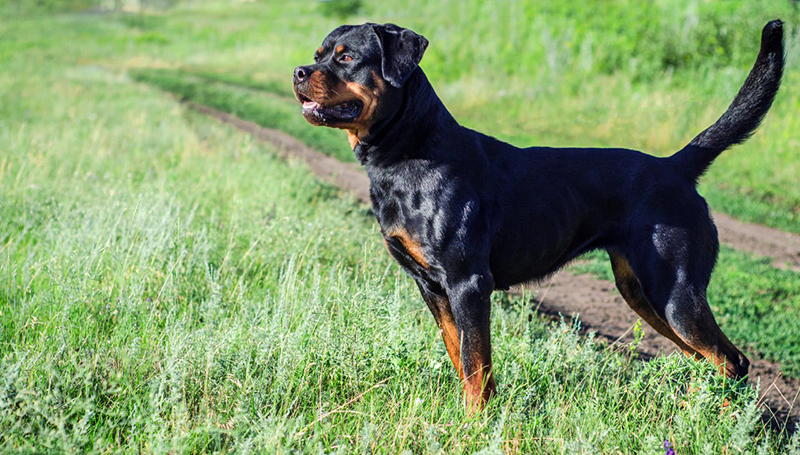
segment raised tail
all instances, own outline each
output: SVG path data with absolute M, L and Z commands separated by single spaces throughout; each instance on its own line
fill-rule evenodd
M 746 80 L 726 112 L 712 125 L 697 136 L 686 146 L 670 158 L 688 176 L 696 180 L 703 175 L 714 159 L 730 146 L 744 142 L 752 135 L 770 108 L 780 84 L 784 66 L 783 31 L 783 21 L 774 20 L 766 24 L 762 32 L 761 48 L 755 63 Z

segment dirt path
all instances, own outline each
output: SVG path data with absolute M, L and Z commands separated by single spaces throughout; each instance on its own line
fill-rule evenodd
M 632 329 L 638 317 L 627 306 L 616 290 L 614 284 L 588 275 L 577 275 L 563 271 L 537 286 L 527 286 L 528 291 L 536 291 L 540 312 L 554 317 L 579 315 L 583 331 L 595 332 L 606 341 L 627 343 L 633 340 Z M 369 203 L 369 180 L 361 167 L 354 163 L 344 163 L 315 151 L 288 135 L 201 105 L 189 103 L 191 108 L 250 133 L 260 140 L 272 143 L 284 155 L 303 159 L 317 176 L 328 182 L 352 193 L 360 201 Z M 800 236 L 757 225 L 741 222 L 715 212 L 714 216 L 719 232 L 721 241 L 732 247 L 759 255 L 772 257 L 776 266 L 800 271 Z M 768 414 L 774 414 L 779 425 L 791 416 L 794 420 L 800 416 L 800 404 L 791 406 L 800 391 L 800 381 L 781 376 L 779 364 L 756 358 L 752 353 L 748 353 L 751 360 L 751 381 L 759 380 L 761 385 L 761 398 Z M 645 336 L 638 347 L 643 357 L 650 358 L 662 352 L 668 353 L 676 350 L 675 345 L 646 326 Z
M 718 229 L 720 240 L 723 244 L 729 245 L 738 250 L 750 252 L 759 256 L 764 256 L 772 258 L 774 267 L 800 272 L 800 235 L 789 233 L 761 225 L 739 221 L 719 212 L 714 212 L 713 217 Z

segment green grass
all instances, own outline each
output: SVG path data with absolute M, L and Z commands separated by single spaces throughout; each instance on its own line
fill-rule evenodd
M 799 451 L 800 435 L 791 442 L 760 425 L 753 387 L 729 383 L 713 373 L 710 365 L 671 355 L 645 363 L 633 360 L 628 349 L 615 353 L 567 324 L 551 324 L 532 315 L 531 302 L 498 294 L 493 309 L 493 337 L 500 394 L 484 415 L 466 416 L 460 401 L 457 381 L 432 320 L 413 285 L 386 254 L 365 208 L 318 181 L 301 165 L 276 159 L 274 150 L 182 106 L 175 98 L 130 78 L 124 70 L 150 67 L 199 69 L 191 89 L 214 100 L 218 88 L 255 81 L 231 92 L 231 107 L 262 122 L 292 122 L 299 117 L 290 102 L 258 91 L 287 92 L 268 81 L 280 81 L 337 21 L 318 16 L 315 3 L 232 3 L 194 2 L 160 14 L 24 14 L 0 23 L 0 452 L 287 452 L 291 451 L 476 452 L 661 452 L 664 438 L 672 441 L 678 453 L 719 452 L 737 453 Z M 726 250 L 722 260 L 739 264 L 716 277 L 731 302 L 711 302 L 723 313 L 751 318 L 779 304 L 787 321 L 795 309 L 795 277 Z M 469 112 L 472 81 L 441 74 L 443 94 Z M 780 320 L 748 330 L 721 316 L 725 330 L 773 333 L 777 344 L 786 333 Z M 311 139 L 298 129 L 298 136 L 329 152 L 347 145 L 341 134 Z M 781 187 L 792 152 L 787 153 L 774 181 Z M 292 118 L 259 117 L 265 105 Z M 794 138 L 781 130 L 785 148 Z M 754 349 L 785 349 L 788 343 Z M 601 76 L 621 84 L 621 75 Z M 641 84 L 656 84 L 643 73 Z M 274 124 L 287 130 L 297 123 Z M 686 392 L 692 377 L 695 392 Z
M 162 93 L 100 68 L 37 65 L 39 72 L 14 82 L 22 96 L 10 110 L 42 105 L 50 110 L 20 117 L 4 116 L 2 129 L 0 287 L 1 339 L 0 446 L 4 452 L 118 451 L 171 452 L 317 451 L 470 452 L 478 450 L 524 452 L 657 452 L 666 438 L 681 452 L 783 450 L 789 442 L 760 426 L 753 388 L 726 382 L 709 365 L 673 355 L 642 364 L 626 352 L 611 351 L 565 324 L 550 324 L 532 315 L 529 301 L 498 296 L 494 311 L 495 358 L 501 393 L 485 414 L 469 417 L 460 404 L 458 382 L 431 319 L 412 284 L 383 250 L 376 226 L 362 207 L 315 180 L 303 166 L 278 160 L 270 148 L 185 108 Z M 692 377 L 697 392 L 686 392 Z

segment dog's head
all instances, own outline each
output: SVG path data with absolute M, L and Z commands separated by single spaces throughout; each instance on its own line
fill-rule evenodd
M 340 26 L 328 35 L 314 54 L 315 64 L 297 67 L 294 72 L 294 93 L 303 106 L 302 113 L 309 123 L 348 130 L 352 148 L 367 134 L 375 122 L 392 114 L 398 107 L 402 86 L 418 65 L 428 44 L 424 37 L 410 30 L 391 24 L 365 24 L 354 26 Z

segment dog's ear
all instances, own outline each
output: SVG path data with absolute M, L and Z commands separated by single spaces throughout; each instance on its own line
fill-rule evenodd
M 378 37 L 381 46 L 382 68 L 383 78 L 393 86 L 399 89 L 419 64 L 428 45 L 427 39 L 411 30 L 392 24 L 371 24 Z

